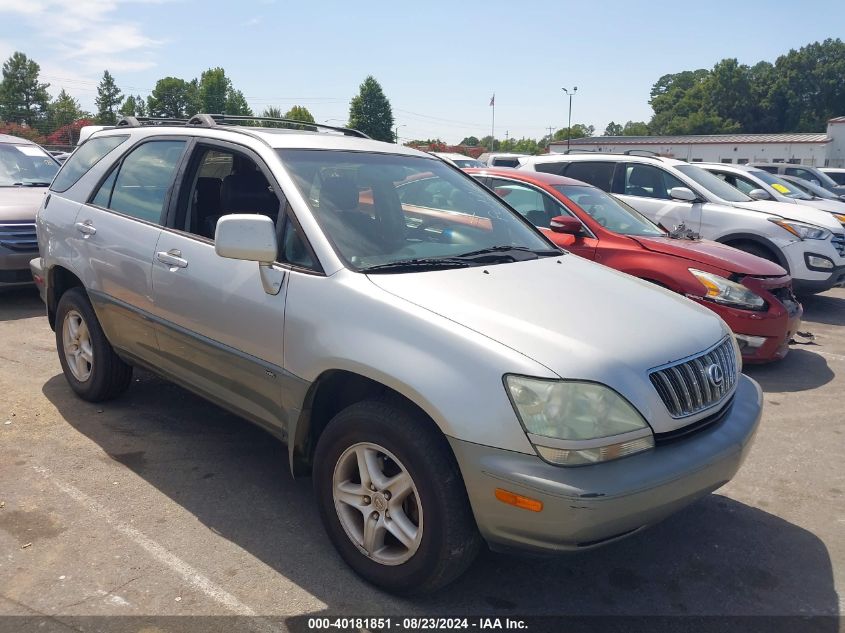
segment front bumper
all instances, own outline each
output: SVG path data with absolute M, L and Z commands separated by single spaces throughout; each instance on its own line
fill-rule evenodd
M 7 288 L 31 286 L 33 282 L 30 272 L 30 268 L 29 264 L 33 256 L 37 255 L 37 251 L 15 251 L 4 247 L 0 247 L 0 288 Z
M 741 374 L 731 408 L 720 421 L 680 439 L 658 444 L 654 449 L 607 463 L 571 468 L 552 466 L 536 456 L 502 450 L 449 438 L 461 469 L 475 517 L 482 535 L 494 549 L 517 549 L 541 551 L 581 550 L 611 541 L 653 524 L 727 483 L 737 471 L 751 446 L 762 412 L 762 394 L 758 384 Z M 533 512 L 502 503 L 495 496 L 496 487 L 543 502 L 543 511 Z
M 796 294 L 800 294 L 804 295 L 821 293 L 835 287 L 839 287 L 845 285 L 845 264 L 824 273 L 818 273 L 824 278 L 811 280 L 809 279 L 793 279 L 793 286 Z

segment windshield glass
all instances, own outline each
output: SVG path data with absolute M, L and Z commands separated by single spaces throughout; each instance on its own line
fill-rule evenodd
M 601 225 L 609 230 L 620 234 L 638 236 L 661 236 L 665 235 L 664 231 L 624 202 L 594 187 L 570 185 L 554 185 L 553 187 L 577 205 Z
M 761 170 L 749 171 L 750 175 L 768 184 L 780 194 L 793 199 L 810 200 L 812 196 L 809 196 L 794 185 L 777 176 Z
M 17 186 L 48 186 L 59 169 L 59 164 L 38 146 L 27 144 L 0 144 L 0 186 L 6 187 Z
M 460 168 L 470 168 L 474 167 L 477 168 L 481 167 L 482 168 L 486 166 L 478 160 L 472 159 L 453 159 L 454 164 Z
M 807 195 L 807 199 L 812 199 L 812 196 L 819 198 L 831 200 L 840 200 L 837 195 L 820 186 L 805 180 L 791 177 L 788 176 L 789 181 L 792 186 L 799 188 L 813 196 Z
M 357 271 L 404 272 L 412 266 L 440 268 L 509 262 L 560 254 L 559 250 L 499 201 L 492 192 L 437 159 L 399 155 L 327 150 L 278 150 L 280 157 L 325 233 L 343 260 Z
M 721 179 L 709 172 L 701 168 L 691 165 L 676 165 L 676 169 L 693 180 L 702 187 L 714 195 L 723 200 L 731 202 L 751 202 L 752 199 Z

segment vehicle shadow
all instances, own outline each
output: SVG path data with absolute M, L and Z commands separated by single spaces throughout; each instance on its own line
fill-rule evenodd
M 743 372 L 758 382 L 761 386 L 764 392 L 797 392 L 811 390 L 831 382 L 835 376 L 824 357 L 811 351 L 811 348 L 795 349 L 794 346 L 783 360 L 763 365 L 747 365 L 743 367 Z
M 181 506 L 222 537 L 234 543 L 328 605 L 325 611 L 315 614 L 402 615 L 655 615 L 838 614 L 838 598 L 834 589 L 831 562 L 824 544 L 812 533 L 764 511 L 718 495 L 711 495 L 660 525 L 602 549 L 563 557 L 524 557 L 485 552 L 466 575 L 448 589 L 423 598 L 399 599 L 369 586 L 352 573 L 335 554 L 321 526 L 308 479 L 293 480 L 288 473 L 286 448 L 263 431 L 167 382 L 142 373 L 125 396 L 106 405 L 94 405 L 75 398 L 60 374 L 44 383 L 43 392 L 68 424 L 100 446 L 106 453 Z M 301 619 L 290 618 L 291 629 L 304 630 Z
M 25 288 L 21 289 L 0 290 L 0 322 L 31 318 L 46 315 L 45 307 L 39 296 L 37 289 L 33 288 Z
M 804 308 L 803 322 L 807 323 L 817 323 L 831 325 L 845 325 L 845 298 L 828 294 L 801 297 L 801 301 Z

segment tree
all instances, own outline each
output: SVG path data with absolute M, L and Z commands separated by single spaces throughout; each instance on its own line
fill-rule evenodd
M 315 119 L 307 108 L 303 106 L 294 105 L 284 116 L 283 118 L 300 121 L 314 123 Z
M 146 106 L 143 98 L 139 95 L 134 96 L 129 95 L 125 100 L 119 112 L 125 116 L 139 116 L 141 117 L 146 116 Z
M 50 103 L 47 110 L 49 122 L 52 128 L 59 128 L 70 124 L 82 117 L 82 113 L 79 102 L 68 94 L 63 87 L 55 100 Z
M 624 129 L 622 125 L 611 121 L 607 126 L 604 132 L 604 136 L 619 136 L 623 135 Z
M 622 130 L 622 135 L 627 136 L 646 136 L 650 134 L 649 126 L 645 122 L 637 121 L 627 121 Z
M 500 150 L 500 141 L 495 139 L 490 135 L 488 135 L 480 139 L 480 146 L 483 146 L 488 152 Z
M 166 77 L 158 80 L 151 94 L 147 99 L 147 108 L 150 116 L 156 117 L 179 118 L 185 118 L 192 107 L 191 101 L 192 93 L 191 85 L 183 79 L 172 77 Z
M 475 147 L 479 146 L 480 142 L 478 138 L 474 136 L 470 136 L 464 138 L 459 144 L 470 147 Z
M 227 95 L 225 105 L 225 113 L 231 115 L 252 116 L 253 112 L 247 103 L 245 98 L 241 91 L 232 89 Z
M 594 126 L 576 123 L 571 126 L 571 128 L 562 128 L 556 131 L 553 137 L 555 141 L 560 141 L 568 139 L 566 138 L 573 139 L 593 136 L 595 130 Z M 566 133 L 570 130 L 569 134 Z
M 3 79 L 0 85 L 0 118 L 6 121 L 24 124 L 31 126 L 44 117 L 49 103 L 49 96 L 47 92 L 48 84 L 39 82 L 40 66 L 21 52 L 16 52 L 3 64 L 2 73 Z
M 230 80 L 226 76 L 223 68 L 217 67 L 205 71 L 202 73 L 197 86 L 197 108 L 199 112 L 208 113 L 227 113 L 231 114 L 227 108 L 227 99 L 232 90 L 232 85 Z
M 98 109 L 97 118 L 98 123 L 108 125 L 113 125 L 116 121 L 116 112 L 123 100 L 123 96 L 121 91 L 117 86 L 112 75 L 105 69 L 102 79 L 97 88 L 97 96 L 95 100 Z
M 348 126 L 363 132 L 376 140 L 391 142 L 395 141 L 393 126 L 394 122 L 391 106 L 380 85 L 373 76 L 368 76 L 360 86 L 359 94 L 352 98 L 350 103 L 349 120 Z

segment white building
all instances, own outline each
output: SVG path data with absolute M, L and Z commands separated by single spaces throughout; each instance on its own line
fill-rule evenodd
M 744 164 L 750 162 L 782 162 L 818 166 L 845 167 L 845 115 L 829 120 L 826 133 L 733 134 L 670 136 L 607 136 L 572 139 L 570 143 L 573 150 L 583 150 L 618 153 L 633 150 L 643 150 L 691 162 L 719 162 Z M 551 142 L 550 153 L 565 152 L 567 148 L 566 140 Z

